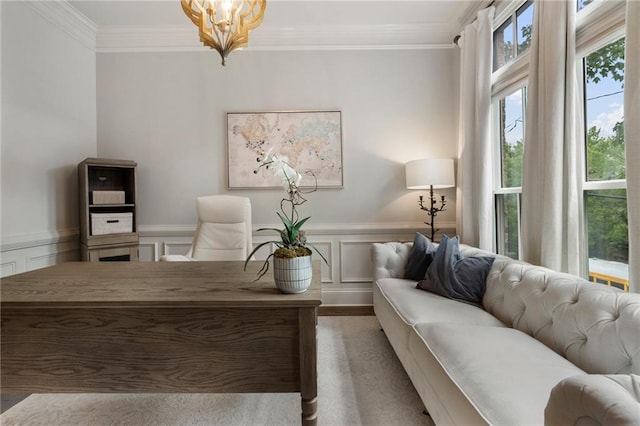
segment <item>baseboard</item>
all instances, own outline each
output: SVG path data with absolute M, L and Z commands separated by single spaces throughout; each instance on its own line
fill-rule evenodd
M 374 314 L 373 306 L 320 306 L 318 312 L 318 316 L 373 316 Z

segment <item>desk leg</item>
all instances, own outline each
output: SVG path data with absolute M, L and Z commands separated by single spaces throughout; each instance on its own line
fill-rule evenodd
M 301 401 L 302 409 L 302 425 L 317 425 L 317 307 L 311 308 L 299 308 L 299 329 L 300 337 L 299 341 Z

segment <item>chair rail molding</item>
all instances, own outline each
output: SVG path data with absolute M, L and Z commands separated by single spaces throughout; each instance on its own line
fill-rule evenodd
M 328 260 L 328 264 L 322 263 L 322 278 L 323 306 L 372 306 L 372 266 L 370 254 L 371 243 L 393 241 L 412 241 L 416 232 L 427 233 L 426 225 L 420 222 L 395 222 L 393 223 L 312 223 L 304 227 L 308 241 L 316 246 Z M 140 261 L 155 261 L 165 254 L 185 254 L 189 248 L 195 231 L 195 225 L 155 225 L 139 227 L 140 243 Z M 274 235 L 255 231 L 260 228 L 280 228 L 282 224 L 253 224 L 253 246 L 274 239 Z M 455 223 L 442 222 L 438 234 L 455 234 Z M 256 260 L 264 260 L 275 247 L 264 247 L 256 253 Z
M 80 249 L 79 228 L 65 230 L 3 237 L 0 247 L 0 276 L 4 277 L 69 261 L 80 260 Z
M 395 222 L 391 223 L 314 223 L 304 227 L 308 240 L 317 247 L 328 260 L 328 264 L 322 263 L 323 306 L 372 306 L 372 266 L 370 254 L 371 244 L 378 242 L 397 241 L 412 241 L 416 232 L 427 233 L 427 226 L 420 222 Z M 0 252 L 1 276 L 7 276 L 64 262 L 80 260 L 80 243 L 79 228 L 49 232 L 3 237 Z M 195 230 L 195 224 L 181 225 L 142 225 L 138 227 L 139 239 L 139 261 L 158 261 L 163 254 L 185 254 L 191 244 Z M 280 228 L 281 224 L 253 224 L 253 245 L 272 240 L 274 235 L 255 231 L 261 227 Z M 441 222 L 438 234 L 455 235 L 455 223 Z M 275 247 L 265 247 L 255 254 L 257 260 L 265 259 Z

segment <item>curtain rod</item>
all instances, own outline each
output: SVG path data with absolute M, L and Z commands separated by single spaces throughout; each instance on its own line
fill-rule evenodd
M 458 42 L 461 37 L 460 33 L 453 38 L 453 43 L 458 46 Z M 492 0 L 484 9 L 488 8 L 494 5 L 495 2 L 496 4 L 496 0 Z M 473 22 L 478 19 L 476 18 L 471 22 Z

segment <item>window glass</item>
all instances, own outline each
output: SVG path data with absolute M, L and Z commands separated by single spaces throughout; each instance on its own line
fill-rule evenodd
M 500 26 L 493 34 L 493 70 L 495 71 L 508 63 L 527 50 L 530 46 L 533 17 L 534 3 L 531 1 L 527 1 Z
M 524 107 L 526 95 L 526 88 L 521 88 L 504 98 L 500 99 L 498 103 L 500 122 L 500 136 L 502 173 L 501 180 L 503 188 L 507 188 L 518 187 L 522 185 L 522 167 L 524 148 Z
M 500 147 L 500 157 L 501 171 L 500 180 L 497 184 L 499 193 L 495 194 L 496 212 L 496 239 L 498 253 L 518 260 L 520 253 L 519 247 L 520 235 L 520 216 L 521 212 L 520 201 L 524 147 L 524 135 L 526 99 L 526 87 L 521 87 L 504 97 L 497 100 L 494 105 L 498 126 L 493 128 L 497 131 L 495 138 Z
M 624 288 L 628 285 L 628 228 L 626 190 L 622 189 L 615 189 L 611 190 L 591 190 L 585 191 L 585 206 L 587 222 L 589 267 L 589 275 L 593 281 L 599 282 Z
M 509 194 L 498 194 L 496 197 L 496 203 L 498 238 L 498 253 L 515 259 L 519 259 L 519 239 L 520 217 L 520 194 L 515 193 Z
M 577 0 L 577 10 L 579 11 L 587 7 L 597 1 L 599 0 Z M 609 0 L 600 0 L 600 2 L 603 1 L 611 1 Z
M 524 52 L 530 47 L 532 26 L 533 22 L 533 2 L 528 2 L 520 8 L 517 14 L 517 34 L 518 40 L 517 53 L 518 55 Z
M 625 173 L 623 89 L 624 77 L 624 53 L 625 39 L 620 39 L 588 55 L 584 61 L 585 98 L 587 171 L 587 180 L 594 181 L 625 179 Z
M 513 35 L 513 23 L 509 20 L 494 32 L 494 65 L 493 67 L 494 71 L 498 69 L 513 59 L 515 54 L 514 50 Z
M 589 276 L 592 281 L 628 289 L 628 215 L 624 182 L 625 176 L 624 99 L 624 55 L 625 39 L 620 39 L 589 54 L 584 60 L 586 150 L 586 178 L 590 183 L 589 190 L 584 191 L 584 198 L 589 264 Z

